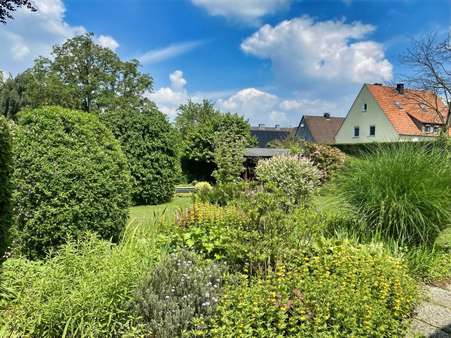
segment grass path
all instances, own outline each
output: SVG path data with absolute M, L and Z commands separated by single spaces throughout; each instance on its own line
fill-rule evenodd
M 189 194 L 184 196 L 175 196 L 173 200 L 167 203 L 162 204 L 158 205 L 148 205 L 131 207 L 129 216 L 130 222 L 134 222 L 138 223 L 142 225 L 151 225 L 156 223 L 154 222 L 160 222 L 164 223 L 169 222 L 173 220 L 177 211 L 185 208 L 190 206 L 192 202 L 191 195 Z

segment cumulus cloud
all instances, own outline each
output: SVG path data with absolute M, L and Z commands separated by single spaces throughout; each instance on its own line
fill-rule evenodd
M 273 94 L 254 88 L 247 88 L 241 90 L 227 98 L 221 99 L 216 102 L 216 106 L 222 111 L 227 111 L 237 113 L 248 119 L 253 126 L 262 123 L 269 125 L 296 126 L 299 122 L 302 115 L 321 115 L 325 112 L 329 112 L 337 116 L 344 116 L 352 100 L 351 96 L 347 97 L 343 97 L 338 100 L 294 98 L 284 99 Z
M 66 39 L 78 34 L 86 33 L 86 29 L 81 26 L 72 26 L 64 20 L 65 8 L 62 0 L 33 0 L 33 3 L 38 10 L 37 12 L 32 12 L 24 8 L 18 9 L 14 15 L 14 20 L 8 21 L 7 25 L 1 27 L 0 32 L 0 46 L 6 46 L 1 49 L 0 62 L 0 69 L 15 74 L 22 71 L 32 65 L 34 59 L 39 55 L 48 56 L 50 53 L 53 45 L 62 42 Z M 99 43 L 102 43 L 108 47 L 113 49 L 118 47 L 118 43 L 112 38 L 108 36 L 102 35 L 98 37 Z
M 179 43 L 172 44 L 163 48 L 155 49 L 150 50 L 136 58 L 143 64 L 149 64 L 156 63 L 178 56 L 186 53 L 200 46 L 205 43 L 205 41 L 198 40 L 194 41 L 191 41 Z
M 110 36 L 100 35 L 97 39 L 96 37 L 96 42 L 101 46 L 107 48 L 108 48 L 114 51 L 119 47 L 119 43 L 113 38 Z
M 259 19 L 266 15 L 273 14 L 278 11 L 287 8 L 291 2 L 291 0 L 192 0 L 192 3 L 207 10 L 210 15 L 220 16 L 250 24 L 254 24 L 259 23 Z
M 236 91 L 198 92 L 193 94 L 189 93 L 186 87 L 187 83 L 182 70 L 176 70 L 169 75 L 170 81 L 170 86 L 159 88 L 156 92 L 145 95 L 151 100 L 155 102 L 161 111 L 167 115 L 170 120 L 174 120 L 177 114 L 177 108 L 182 104 L 186 103 L 190 99 L 195 102 L 200 102 L 204 99 L 212 99 L 217 109 L 223 112 L 227 112 L 236 113 L 248 119 L 251 125 L 257 125 L 261 123 L 268 125 L 277 125 L 293 127 L 298 124 L 303 114 L 312 115 L 321 115 L 325 112 L 329 112 L 335 115 L 344 116 L 353 98 L 353 96 L 343 97 L 338 100 L 316 99 L 309 99 L 296 97 L 292 98 L 282 98 L 270 92 L 255 88 L 246 88 Z
M 147 94 L 146 97 L 155 102 L 160 110 L 167 115 L 170 120 L 174 120 L 177 114 L 177 108 L 182 104 L 187 102 L 189 97 L 187 91 L 185 87 L 187 83 L 181 70 L 176 70 L 169 75 L 170 81 L 170 87 L 163 87 L 152 93 Z
M 283 21 L 275 26 L 265 25 L 241 43 L 241 48 L 245 53 L 270 60 L 274 71 L 279 80 L 290 86 L 304 89 L 310 87 L 314 92 L 324 88 L 323 93 L 335 89 L 347 89 L 358 83 L 388 81 L 392 79 L 392 64 L 385 58 L 383 45 L 374 41 L 366 39 L 368 34 L 375 30 L 374 26 L 357 22 L 347 24 L 344 20 L 315 22 L 312 18 L 305 16 Z

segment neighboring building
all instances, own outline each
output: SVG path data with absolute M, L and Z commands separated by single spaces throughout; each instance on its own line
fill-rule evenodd
M 324 113 L 324 116 L 316 116 L 304 115 L 302 118 L 296 131 L 296 136 L 301 139 L 307 141 L 316 143 L 327 144 L 331 144 L 335 143 L 335 137 L 345 118 L 339 117 L 333 117 L 328 113 Z
M 274 127 L 267 127 L 263 124 L 261 124 L 257 127 L 251 127 L 251 135 L 255 137 L 257 141 L 256 147 L 263 148 L 267 147 L 269 142 L 276 140 L 280 140 L 286 138 L 289 134 L 294 132 L 296 128 L 281 128 L 278 124 Z
M 436 137 L 447 116 L 447 108 L 443 102 L 431 92 L 405 89 L 403 84 L 398 84 L 396 88 L 375 84 L 364 84 L 351 107 L 335 138 L 336 144 L 344 144 L 378 142 L 415 141 L 428 140 L 432 137 Z M 437 107 L 442 113 L 442 118 L 430 107 Z

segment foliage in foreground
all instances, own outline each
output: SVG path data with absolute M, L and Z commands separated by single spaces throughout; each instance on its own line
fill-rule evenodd
M 33 261 L 11 258 L 4 263 L 2 275 L 0 277 L 0 324 L 10 335 L 37 337 L 60 337 L 65 335 L 72 337 L 116 337 L 137 328 L 137 316 L 130 307 L 135 294 L 135 289 L 139 283 L 144 267 L 149 267 L 158 257 L 159 253 L 150 241 L 141 237 L 139 242 L 129 239 L 118 246 L 90 235 L 76 242 L 70 242 L 61 249 L 56 256 L 46 261 Z
M 8 233 L 10 225 L 11 189 L 10 178 L 11 180 L 12 162 L 11 136 L 10 133 L 9 126 L 6 120 L 3 116 L 0 116 L 0 262 L 4 252 L 8 244 Z
M 342 151 L 335 147 L 323 144 L 319 144 L 310 142 L 302 142 L 301 151 L 302 156 L 307 158 L 320 170 L 321 174 L 321 181 L 324 182 L 330 179 L 339 170 L 343 167 L 345 163 L 346 155 Z
M 429 148 L 414 144 L 399 144 L 382 147 L 378 147 L 373 153 L 367 154 L 360 160 L 351 161 L 346 171 L 337 182 L 344 196 L 359 212 L 365 221 L 361 232 L 399 241 L 405 244 L 432 244 L 434 240 L 442 229 L 449 225 L 451 221 L 451 165 L 451 161 L 442 150 L 435 148 Z
M 163 258 L 153 271 L 147 276 L 138 290 L 136 298 L 137 308 L 141 319 L 151 335 L 161 338 L 171 338 L 175 336 L 181 336 L 183 332 L 192 328 L 192 319 L 208 320 L 214 312 L 215 306 L 218 301 L 222 284 L 222 271 L 218 265 L 205 262 L 195 255 L 187 251 L 180 251 Z
M 118 240 L 127 221 L 130 191 L 130 178 L 127 163 L 119 144 L 107 128 L 94 115 L 55 107 L 46 107 L 21 113 L 19 120 L 19 127 L 15 135 L 13 148 L 15 169 L 13 176 L 14 190 L 13 194 L 14 220 L 13 228 L 14 244 L 25 255 L 32 258 L 44 257 L 49 249 L 57 247 L 65 242 L 67 238 L 75 238 L 86 231 L 91 231 L 106 239 Z
M 179 172 L 179 141 L 175 131 L 163 114 L 154 107 L 144 111 L 135 110 L 131 111 L 125 110 L 101 113 L 101 119 L 111 130 L 120 143 L 123 151 L 127 158 L 132 178 L 132 197 L 135 204 L 158 204 L 167 202 L 172 198 L 175 188 L 175 182 Z
M 400 261 L 387 255 L 380 247 L 366 246 L 355 246 L 347 242 L 340 244 L 326 242 L 316 247 L 312 247 L 296 253 L 285 267 L 281 266 L 273 273 L 265 278 L 244 278 L 238 283 L 227 288 L 217 308 L 217 314 L 212 320 L 208 329 L 197 328 L 204 336 L 251 337 L 279 337 L 283 336 L 310 337 L 375 337 L 404 336 L 406 320 L 412 312 L 416 295 L 416 287 L 414 281 L 408 276 L 407 269 Z

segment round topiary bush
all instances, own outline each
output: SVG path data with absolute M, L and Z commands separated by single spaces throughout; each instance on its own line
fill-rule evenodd
M 130 177 L 126 159 L 118 143 L 109 129 L 100 122 L 97 117 L 91 114 L 55 107 L 46 107 L 24 112 L 20 114 L 13 147 L 14 159 L 13 224 L 15 248 L 30 258 L 42 257 L 51 249 L 63 244 L 67 238 L 75 238 L 87 231 L 92 231 L 105 239 L 118 240 L 127 221 L 130 191 Z
M 101 118 L 110 128 L 120 143 L 128 161 L 132 177 L 133 187 L 132 197 L 135 204 L 159 204 L 170 201 L 175 191 L 175 184 L 180 173 L 178 152 L 179 142 L 176 131 L 166 119 L 164 115 L 153 106 L 149 110 L 141 111 L 123 111 L 109 112 L 101 114 Z
M 0 116 L 0 262 L 8 244 L 8 231 L 10 224 L 10 200 L 11 188 L 10 179 L 12 167 L 11 139 L 10 132 L 7 120 L 2 116 Z

